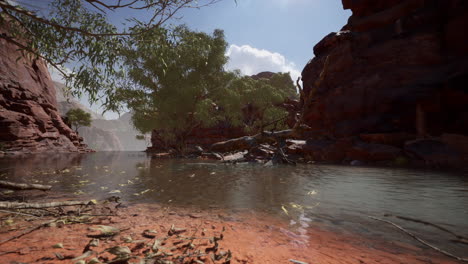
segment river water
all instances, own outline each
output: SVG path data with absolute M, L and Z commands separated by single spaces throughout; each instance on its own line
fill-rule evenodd
M 359 167 L 328 165 L 267 166 L 255 164 L 243 164 L 229 165 L 211 161 L 162 159 L 153 158 L 145 153 L 137 152 L 101 152 L 86 154 L 50 154 L 34 155 L 21 158 L 0 158 L 0 179 L 50 184 L 73 197 L 100 199 L 115 195 L 130 203 L 156 203 L 169 206 L 203 209 L 220 208 L 231 210 L 235 214 L 236 210 L 246 210 L 265 213 L 284 219 L 294 225 L 304 220 L 320 223 L 332 228 L 378 236 L 383 234 L 368 227 L 372 221 L 367 216 L 381 216 L 388 214 L 414 218 L 434 223 L 468 236 L 468 173 L 395 168 Z M 409 222 L 400 222 L 414 231 L 420 232 L 430 241 L 437 241 L 444 236 L 431 227 Z M 457 245 L 447 244 L 448 248 L 460 253 L 467 249 Z

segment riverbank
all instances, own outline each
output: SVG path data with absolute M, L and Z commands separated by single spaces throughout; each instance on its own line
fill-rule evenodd
M 141 259 L 149 263 L 303 263 L 337 264 L 366 263 L 410 263 L 414 264 L 433 263 L 460 263 L 434 251 L 417 245 L 404 235 L 391 235 L 392 239 L 371 237 L 362 234 L 334 230 L 318 222 L 312 222 L 305 217 L 299 218 L 298 223 L 292 224 L 292 219 L 287 214 L 282 218 L 247 210 L 232 211 L 217 209 L 203 210 L 191 208 L 180 208 L 164 206 L 156 204 L 128 204 L 120 202 L 100 202 L 96 205 L 80 207 L 64 207 L 60 211 L 50 210 L 61 215 L 39 217 L 24 214 L 0 212 L 2 223 L 0 230 L 1 251 L 0 256 L 1 263 L 88 263 L 94 258 L 103 263 L 141 263 Z M 127 255 L 114 256 L 109 249 L 121 246 L 124 251 L 129 250 Z M 103 234 L 102 226 L 111 227 L 110 234 Z M 112 262 L 124 256 L 126 260 Z M 390 228 L 382 227 L 389 232 L 395 232 Z M 43 198 L 39 201 L 49 201 Z M 94 240 L 94 246 L 89 245 Z M 10 239 L 23 234 L 15 239 Z

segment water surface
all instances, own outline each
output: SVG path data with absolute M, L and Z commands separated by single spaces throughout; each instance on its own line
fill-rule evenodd
M 353 231 L 378 233 L 367 228 L 368 215 L 380 216 L 390 214 L 416 218 L 445 226 L 466 235 L 468 228 L 468 173 L 394 168 L 358 167 L 327 165 L 267 166 L 255 164 L 245 164 L 229 165 L 211 161 L 158 159 L 141 152 L 101 152 L 88 154 L 47 154 L 30 156 L 23 158 L 0 158 L 0 178 L 19 181 L 44 183 L 53 185 L 55 189 L 84 199 L 93 198 L 99 199 L 116 195 L 129 202 L 159 203 L 164 205 L 199 208 L 225 208 L 232 211 L 243 209 L 266 212 L 288 219 L 294 224 L 303 220 L 319 222 Z M 423 226 L 407 223 L 410 227 L 422 229 L 437 241 L 438 234 Z

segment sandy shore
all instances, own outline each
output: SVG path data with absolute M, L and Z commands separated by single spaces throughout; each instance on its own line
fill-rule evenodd
M 117 208 L 115 202 L 93 206 L 89 211 L 81 208 L 81 216 L 77 215 L 79 207 L 67 207 L 61 216 L 32 217 L 1 212 L 0 241 L 5 241 L 41 225 L 40 227 L 18 238 L 0 244 L 0 263 L 75 263 L 81 260 L 88 262 L 94 258 L 103 263 L 289 263 L 330 264 L 372 263 L 391 264 L 409 263 L 413 264 L 434 263 L 459 263 L 434 251 L 402 242 L 377 240 L 351 233 L 337 232 L 315 223 L 311 223 L 292 228 L 287 220 L 261 213 L 249 211 L 227 212 L 218 209 L 204 210 L 169 208 L 151 204 L 130 205 Z M 127 247 L 131 253 L 126 255 L 127 262 L 112 262 L 117 257 L 107 251 L 114 246 Z M 109 236 L 100 236 L 99 225 L 111 226 L 118 229 L 119 233 Z M 92 247 L 86 247 L 93 238 L 99 239 L 99 245 Z M 86 251 L 90 251 L 87 256 L 80 258 Z M 154 248 L 155 242 L 159 247 Z

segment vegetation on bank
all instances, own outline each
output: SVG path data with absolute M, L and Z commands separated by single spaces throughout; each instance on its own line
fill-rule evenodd
M 194 129 L 219 125 L 239 128 L 251 134 L 272 128 L 283 129 L 287 111 L 279 105 L 287 98 L 296 96 L 295 87 L 288 73 L 277 73 L 267 79 L 253 78 L 241 75 L 239 71 L 225 71 L 229 59 L 226 55 L 227 43 L 222 30 L 218 29 L 211 34 L 192 31 L 186 26 L 165 26 L 165 22 L 183 8 L 208 5 L 217 1 L 170 0 L 166 1 L 140 0 L 125 4 L 120 2 L 112 6 L 98 1 L 55 0 L 50 2 L 48 11 L 35 12 L 24 7 L 7 2 L 0 2 L 0 6 L 3 10 L 0 16 L 0 26 L 8 30 L 0 36 L 21 49 L 24 55 L 43 59 L 62 74 L 73 95 L 87 94 L 91 102 L 102 101 L 105 110 L 113 111 L 130 110 L 134 113 L 133 120 L 134 126 L 144 134 L 156 130 L 168 146 L 180 151 L 184 148 L 186 139 Z M 141 10 L 153 15 L 149 22 L 130 18 L 126 25 L 111 24 L 108 20 L 106 11 L 121 11 L 126 9 Z M 74 112 L 68 117 L 75 129 L 87 124 L 83 113 Z
M 124 72 L 122 57 L 123 48 L 130 42 L 136 39 L 144 40 L 140 36 L 159 31 L 166 23 L 183 9 L 204 7 L 220 0 L 164 0 L 101 1 L 89 0 L 46 0 L 39 3 L 8 1 L 0 1 L 0 38 L 18 47 L 26 58 L 42 58 L 53 68 L 61 74 L 73 95 L 86 94 L 91 102 L 97 102 L 100 98 L 106 110 L 118 110 L 121 104 L 115 97 L 116 88 L 120 86 Z M 112 23 L 108 14 L 113 14 Z
M 91 126 L 92 119 L 91 118 L 91 114 L 79 108 L 73 108 L 75 109 L 71 109 L 66 113 L 66 117 L 71 126 L 75 128 L 75 132 L 78 132 L 78 128 L 86 126 L 87 127 Z
M 179 150 L 184 148 L 187 137 L 197 128 L 214 126 L 222 124 L 234 127 L 240 127 L 251 133 L 256 133 L 277 124 L 274 120 L 279 120 L 278 128 L 284 125 L 284 120 L 288 113 L 280 105 L 286 98 L 295 96 L 295 89 L 289 73 L 278 73 L 267 79 L 255 79 L 241 75 L 238 71 L 226 71 L 225 67 L 228 60 L 226 53 L 227 44 L 222 30 L 215 30 L 212 35 L 191 31 L 185 26 L 180 26 L 172 30 L 161 30 L 143 35 L 128 46 L 125 53 L 125 64 L 128 70 L 126 85 L 121 86 L 118 91 L 118 100 L 125 103 L 133 113 L 133 123 L 140 132 L 149 133 L 156 129 L 167 145 Z

